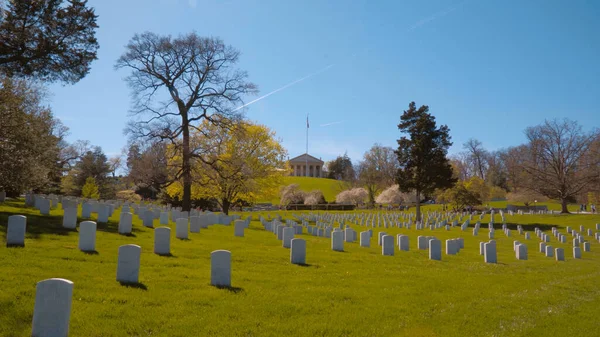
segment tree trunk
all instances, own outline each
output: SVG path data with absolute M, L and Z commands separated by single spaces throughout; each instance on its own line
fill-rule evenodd
M 231 204 L 228 199 L 223 199 L 222 204 L 222 210 L 225 215 L 228 215 L 229 213 L 229 209 Z
M 187 115 L 181 117 L 183 117 L 182 129 L 183 137 L 182 166 L 183 187 L 182 210 L 190 212 L 191 206 L 191 186 L 192 184 L 190 156 L 190 142 L 189 125 L 187 119 Z
M 420 221 L 421 219 L 420 202 L 420 191 L 416 191 L 416 221 Z
M 565 199 L 561 199 L 561 213 L 566 214 L 568 214 L 569 213 L 567 205 L 567 200 Z

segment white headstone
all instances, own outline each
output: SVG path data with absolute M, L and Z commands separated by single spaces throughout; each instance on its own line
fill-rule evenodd
M 484 261 L 487 263 L 497 263 L 496 246 L 495 241 L 494 243 L 490 242 L 484 244 Z
M 458 247 L 457 242 L 453 239 L 449 239 L 447 240 L 446 241 L 446 254 L 449 255 L 455 255 L 458 251 Z
M 201 228 L 201 221 L 199 216 L 191 216 L 189 217 L 190 221 L 190 232 L 193 233 L 199 233 Z M 243 230 L 242 232 L 242 237 L 243 235 Z
M 41 200 L 40 198 L 39 205 L 40 213 L 43 215 L 48 215 L 50 214 L 51 202 L 49 199 L 43 198 Z
M 418 236 L 418 249 L 421 250 L 426 250 L 430 247 L 428 245 L 429 243 L 429 239 L 425 236 Z
M 170 255 L 170 238 L 171 228 L 167 227 L 159 227 L 154 230 L 154 253 L 160 255 Z
M 382 238 L 382 255 L 393 256 L 395 248 L 394 243 L 394 237 L 391 235 L 384 235 Z
M 137 245 L 130 244 L 128 245 L 123 245 L 119 247 L 118 261 L 117 270 L 117 281 L 123 283 L 139 283 L 139 275 L 141 252 L 141 247 Z
M 160 224 L 163 225 L 168 225 L 169 223 L 169 213 L 165 211 L 164 211 L 160 213 Z
M 178 218 L 176 221 L 176 237 L 179 239 L 188 239 L 188 219 L 187 217 L 185 218 Z
M 563 248 L 556 248 L 555 251 L 555 255 L 556 261 L 565 261 L 564 250 Z
M 141 213 L 141 216 L 143 224 L 144 227 L 153 228 L 154 214 L 152 210 L 146 210 Z
M 590 247 L 591 249 L 590 242 L 584 242 L 583 245 L 583 251 L 586 252 L 590 252 Z
M 216 250 L 211 253 L 211 285 L 221 287 L 231 287 L 231 252 L 226 250 Z
M 26 217 L 22 215 L 13 215 L 8 217 L 8 224 L 6 238 L 7 242 L 6 243 L 7 246 L 25 246 L 26 222 Z
M 282 244 L 284 248 L 291 248 L 291 242 L 294 237 L 295 231 L 296 230 L 292 227 L 285 227 L 283 230 L 283 235 Z
M 516 258 L 519 260 L 526 260 L 528 259 L 527 252 L 527 246 L 524 244 L 518 244 L 516 247 Z
M 82 205 L 82 218 L 89 218 L 91 217 L 92 205 L 86 202 L 85 201 Z
M 118 228 L 118 232 L 121 234 L 130 234 L 132 231 L 132 216 L 134 216 L 130 213 L 124 212 L 126 213 L 121 212 L 120 215 L 119 223 Z
M 397 238 L 398 242 L 398 247 L 400 251 L 409 251 L 409 236 L 405 235 L 401 235 L 399 234 Z
M 576 259 L 581 259 L 581 248 L 579 247 L 573 247 L 573 257 Z
M 38 282 L 36 286 L 36 291 L 31 335 L 37 337 L 67 337 L 69 333 L 69 326 L 71 310 L 73 289 L 73 282 L 69 280 L 57 278 L 53 278 Z
M 437 239 L 430 239 L 428 243 L 429 251 L 429 259 L 432 260 L 441 260 L 442 256 L 441 241 Z
M 379 232 L 378 235 L 378 245 L 381 246 L 382 244 L 382 238 L 385 234 L 386 235 L 388 234 L 385 232 Z
M 331 240 L 332 250 L 337 251 L 343 251 L 344 249 L 344 233 L 341 231 L 335 231 L 331 233 Z
M 360 246 L 363 247 L 370 247 L 370 234 L 368 231 L 364 231 L 360 233 Z
M 108 205 L 104 204 L 99 204 L 98 207 L 98 213 L 97 222 L 102 223 L 106 223 L 108 222 L 109 214 L 109 209 Z
M 79 249 L 82 251 L 91 252 L 95 251 L 96 233 L 97 226 L 95 222 L 91 221 L 84 221 L 80 223 L 79 230 Z
M 77 224 L 77 208 L 71 207 L 64 209 L 63 221 L 62 226 L 65 228 L 71 229 L 75 229 Z
M 306 243 L 304 239 L 295 238 L 291 240 L 291 250 L 290 255 L 291 263 L 294 264 L 300 264 L 302 265 L 306 263 Z

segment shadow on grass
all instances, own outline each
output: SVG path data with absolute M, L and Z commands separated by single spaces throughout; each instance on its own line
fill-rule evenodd
M 554 227 L 563 227 L 562 225 L 554 224 L 543 224 L 537 223 L 523 224 L 507 223 L 507 228 L 511 230 L 517 230 L 519 225 L 521 225 L 524 231 L 533 231 L 536 227 L 543 231 L 550 231 Z M 494 223 L 493 226 L 494 229 L 502 229 L 502 223 Z M 488 223 L 481 223 L 480 229 L 488 229 Z M 472 229 L 474 226 L 474 222 L 468 226 Z
M 297 263 L 299 264 L 294 264 L 301 267 L 313 267 L 313 265 L 311 264 L 301 263 Z
M 178 258 L 171 253 L 167 253 L 169 254 L 155 254 L 162 257 L 171 258 Z
M 183 241 L 191 241 L 191 239 L 187 238 L 177 238 L 178 240 Z
M 119 233 L 120 235 L 128 237 L 137 237 L 135 234 L 131 233 Z
M 27 236 L 36 239 L 45 234 L 64 235 L 69 235 L 69 233 L 77 233 L 77 229 L 67 229 L 62 226 L 63 216 L 61 215 L 51 215 L 29 214 L 32 212 L 39 212 L 32 207 L 25 206 L 22 201 L 10 201 L 2 204 L 19 210 L 15 212 L 0 212 L 0 230 L 6 232 L 8 223 L 8 217 L 14 215 L 25 215 L 27 218 L 26 230 Z M 97 231 L 101 231 L 105 232 L 118 234 L 118 221 L 109 220 L 107 223 L 97 223 Z M 79 223 L 87 220 L 94 221 L 94 219 L 85 219 L 78 216 L 77 222 Z M 132 232 L 139 232 L 140 230 L 132 227 Z M 132 233 L 129 235 L 135 237 L 135 234 Z
M 89 255 L 99 255 L 99 252 L 95 250 L 91 251 L 82 251 L 84 254 Z
M 232 293 L 236 294 L 244 291 L 244 289 L 240 287 L 226 286 L 213 286 L 216 288 L 221 290 L 225 290 Z
M 140 282 L 135 283 L 125 282 L 119 282 L 121 286 L 129 288 L 141 289 L 146 291 L 148 289 L 146 285 Z
M 7 244 L 6 247 L 9 248 L 23 248 L 26 246 L 23 244 Z

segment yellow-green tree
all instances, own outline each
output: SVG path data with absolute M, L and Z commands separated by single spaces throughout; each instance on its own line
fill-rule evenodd
M 192 136 L 193 155 L 192 170 L 192 198 L 196 199 L 205 198 L 213 198 L 217 200 L 224 213 L 228 214 L 230 207 L 239 204 L 249 204 L 257 201 L 257 197 L 268 198 L 276 196 L 283 181 L 283 177 L 288 171 L 286 160 L 287 153 L 275 136 L 274 132 L 265 126 L 245 121 L 233 124 L 230 128 L 223 128 L 205 121 L 198 129 Z M 178 180 L 167 188 L 167 193 L 172 197 L 182 197 L 183 193 L 182 181 Z M 171 161 L 181 160 L 181 156 L 174 156 Z
M 92 177 L 88 177 L 82 189 L 82 197 L 86 198 L 95 199 L 99 199 L 100 195 L 99 192 L 99 188 L 94 178 Z

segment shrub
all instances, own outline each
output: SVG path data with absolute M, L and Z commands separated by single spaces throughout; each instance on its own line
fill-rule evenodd
M 131 190 L 123 190 L 116 193 L 116 198 L 120 200 L 126 201 L 132 203 L 138 203 L 142 200 L 141 196 L 135 193 L 135 191 Z

